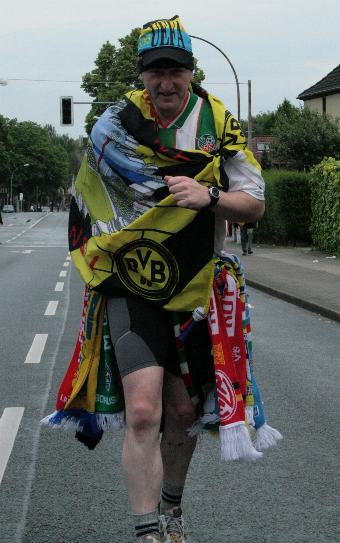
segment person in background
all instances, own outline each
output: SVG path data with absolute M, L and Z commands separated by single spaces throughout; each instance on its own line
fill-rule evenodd
M 241 233 L 241 240 L 242 252 L 243 256 L 253 254 L 252 246 L 253 240 L 253 232 L 255 227 L 256 229 L 256 223 L 245 223 L 240 226 Z

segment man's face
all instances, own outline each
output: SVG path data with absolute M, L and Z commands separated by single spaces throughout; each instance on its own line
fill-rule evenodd
M 154 107 L 161 118 L 169 119 L 173 117 L 179 109 L 183 102 L 190 82 L 192 78 L 192 71 L 180 66 L 165 67 L 155 66 L 141 73 L 141 79 L 152 100 Z

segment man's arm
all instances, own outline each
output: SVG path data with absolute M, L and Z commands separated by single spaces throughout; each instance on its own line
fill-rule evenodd
M 230 222 L 255 222 L 261 218 L 265 209 L 264 201 L 258 199 L 243 191 L 224 192 L 220 190 L 220 198 L 216 205 L 210 208 L 212 211 Z M 164 176 L 170 191 L 179 207 L 184 207 L 198 210 L 208 206 L 211 200 L 208 192 L 208 188 L 191 178 L 184 176 Z

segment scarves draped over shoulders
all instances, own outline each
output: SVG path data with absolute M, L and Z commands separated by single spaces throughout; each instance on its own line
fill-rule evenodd
M 201 150 L 182 150 L 166 147 L 160 143 L 151 104 L 145 91 L 131 91 L 119 102 L 106 110 L 93 128 L 87 152 L 76 180 L 70 209 L 69 242 L 71 256 L 86 285 L 107 296 L 115 289 L 127 290 L 171 311 L 191 311 L 200 306 L 208 311 L 213 278 L 214 214 L 205 209 L 199 211 L 178 207 L 163 180 L 165 175 L 187 175 L 206 185 L 216 184 L 224 190 L 228 190 L 228 180 L 223 167 L 223 161 L 246 149 L 246 142 L 238 123 L 218 100 L 201 89 L 194 87 L 194 91 L 208 101 L 212 109 L 218 143 L 217 149 L 209 153 Z

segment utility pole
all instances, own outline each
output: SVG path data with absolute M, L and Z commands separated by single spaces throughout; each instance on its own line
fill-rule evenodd
M 248 143 L 248 147 L 251 151 L 252 149 L 252 106 L 251 99 L 252 101 L 251 90 L 251 80 L 248 80 L 248 139 L 247 137 Z

